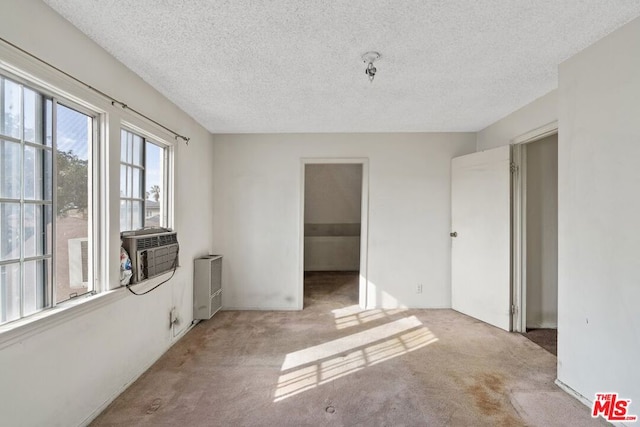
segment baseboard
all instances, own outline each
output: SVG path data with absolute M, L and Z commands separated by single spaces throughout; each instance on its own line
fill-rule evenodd
M 198 322 L 193 322 L 180 333 L 172 339 L 170 345 L 149 363 L 145 366 L 128 381 L 124 384 L 122 388 L 114 393 L 79 424 L 79 427 L 86 427 L 100 415 L 110 404 L 157 362 L 166 352 L 189 332 Z
M 593 402 L 564 383 L 560 380 L 556 378 L 555 384 L 564 391 L 569 394 L 576 399 L 586 406 L 591 408 Z
M 299 311 L 302 309 L 295 307 L 269 307 L 247 306 L 233 306 L 229 307 L 225 306 L 220 311 Z
M 299 311 L 303 308 L 293 307 L 268 307 L 246 306 L 232 306 L 230 307 L 226 306 L 221 309 L 221 311 Z M 367 310 L 373 310 L 378 309 L 387 310 L 402 309 L 407 310 L 412 309 L 435 310 L 451 310 L 451 306 L 430 306 L 426 307 L 408 306 L 382 307 L 383 306 L 371 306 L 364 309 Z
M 529 329 L 557 329 L 557 322 L 556 324 L 550 323 L 546 323 L 542 322 L 544 323 L 531 324 L 527 324 L 526 328 Z

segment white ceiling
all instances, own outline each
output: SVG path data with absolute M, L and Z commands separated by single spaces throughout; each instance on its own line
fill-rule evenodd
M 319 1 L 293 0 L 255 1 L 243 0 L 43 0 L 213 133 L 289 132 L 362 132 L 477 131 L 557 87 L 557 64 L 640 14 L 640 0 L 412 0 L 404 1 L 382 0 Z M 369 84 L 360 56 L 371 49 L 382 53 L 374 83 Z

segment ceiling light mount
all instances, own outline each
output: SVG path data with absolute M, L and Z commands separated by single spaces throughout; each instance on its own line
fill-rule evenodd
M 361 57 L 364 63 L 367 64 L 365 71 L 365 73 L 369 78 L 370 82 L 373 82 L 373 80 L 377 71 L 376 67 L 374 66 L 374 62 L 380 59 L 381 57 L 380 53 L 374 51 L 365 52 Z

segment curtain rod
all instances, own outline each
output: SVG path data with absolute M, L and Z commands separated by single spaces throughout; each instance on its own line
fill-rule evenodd
M 172 134 L 176 140 L 181 139 L 188 145 L 190 138 L 182 135 L 131 107 L 130 107 L 125 103 L 90 85 L 63 70 L 40 58 L 9 41 L 1 37 L 0 38 L 1 41 L 28 56 L 53 69 L 89 89 L 97 93 L 110 101 L 112 106 L 116 106 L 117 105 L 124 109 L 128 110 Z

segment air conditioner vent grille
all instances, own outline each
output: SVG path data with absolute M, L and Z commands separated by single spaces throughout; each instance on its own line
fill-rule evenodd
M 166 235 L 162 235 L 158 236 L 159 242 L 159 246 L 162 246 L 177 243 L 177 235 L 175 234 L 168 234 Z
M 168 245 L 177 243 L 177 235 L 172 233 L 173 234 L 167 234 L 145 237 L 141 237 L 137 239 L 137 250 L 155 248 Z
M 128 253 L 131 259 L 133 274 L 131 283 L 136 283 L 145 280 L 176 268 L 179 264 L 178 257 L 179 248 L 177 236 L 176 232 L 163 232 L 159 233 L 142 235 L 123 236 L 123 247 Z
M 158 246 L 157 239 L 158 238 L 152 237 L 147 237 L 145 238 L 141 238 L 137 240 L 137 248 L 140 249 L 144 249 L 153 248 Z

